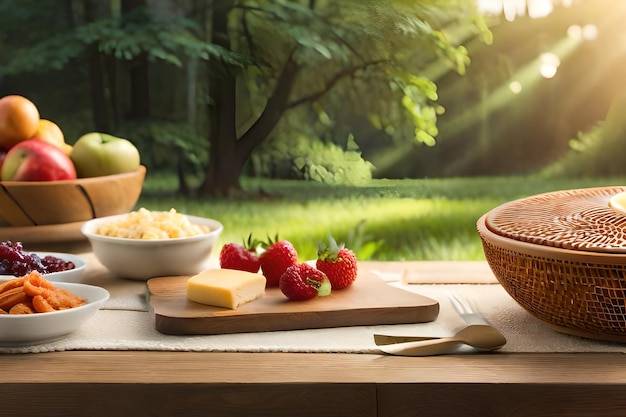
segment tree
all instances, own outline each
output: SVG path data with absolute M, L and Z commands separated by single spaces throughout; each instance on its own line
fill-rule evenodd
M 433 28 L 457 22 L 463 16 L 474 24 L 474 28 L 488 41 L 489 32 L 472 8 L 473 2 L 455 1 L 320 1 L 296 2 L 276 1 L 240 2 L 227 0 L 214 3 L 211 25 L 211 38 L 218 46 L 247 55 L 254 64 L 243 71 L 236 72 L 222 66 L 216 68 L 217 60 L 207 62 L 213 68 L 209 84 L 213 102 L 209 110 L 211 123 L 209 163 L 201 193 L 229 195 L 239 189 L 239 177 L 252 152 L 266 140 L 286 112 L 299 106 L 308 105 L 320 112 L 332 113 L 349 103 L 356 111 L 365 112 L 374 125 L 398 139 L 432 145 L 437 134 L 436 117 L 438 112 L 436 86 L 422 70 L 435 59 L 442 57 L 450 63 L 457 72 L 463 73 L 469 61 L 465 48 L 455 45 L 440 31 Z M 252 120 L 243 132 L 237 131 L 242 122 L 237 120 L 238 100 L 254 100 L 251 95 L 238 94 L 237 85 L 252 85 L 256 90 L 256 98 L 265 97 L 252 112 Z M 367 89 L 377 91 L 377 100 L 365 100 L 354 92 L 364 93 Z M 334 91 L 342 96 L 329 98 Z M 421 48 L 420 54 L 412 52 L 416 47 Z
M 199 71 L 189 71 L 189 78 L 206 76 L 208 97 L 197 97 L 198 103 L 206 102 L 204 117 L 198 118 L 198 125 L 206 126 L 208 161 L 200 190 L 202 194 L 230 195 L 239 189 L 239 179 L 252 153 L 268 140 L 287 112 L 305 108 L 307 112 L 333 119 L 349 108 L 362 115 L 385 135 L 404 142 L 433 145 L 437 134 L 437 115 L 443 110 L 437 104 L 436 73 L 429 73 L 430 64 L 443 61 L 449 64 L 449 68 L 462 74 L 469 61 L 466 49 L 448 34 L 461 27 L 488 40 L 490 33 L 475 10 L 474 0 L 190 0 L 185 2 L 125 0 L 117 11 L 113 6 L 118 2 L 110 2 L 111 15 L 93 13 L 93 0 L 67 0 L 56 4 L 68 16 L 84 14 L 84 19 L 70 19 L 73 24 L 61 31 L 43 32 L 13 50 L 13 54 L 0 69 L 0 79 L 33 70 L 43 71 L 68 67 L 70 63 L 83 60 L 92 62 L 92 86 L 109 92 L 93 93 L 94 126 L 106 126 L 102 112 L 112 109 L 117 127 L 127 121 L 120 117 L 123 97 L 116 95 L 121 62 L 138 62 L 139 77 L 130 76 L 130 89 L 140 99 L 126 104 L 130 109 L 125 114 L 146 119 L 156 116 L 149 105 L 153 97 L 142 83 L 146 80 L 146 63 L 158 63 L 182 67 L 194 67 L 199 62 Z M 11 12 L 12 17 L 27 13 L 29 1 L 0 0 L 0 10 Z M 201 90 L 203 82 L 188 81 L 187 88 Z M 194 123 L 193 118 L 184 118 L 181 123 Z M 183 142 L 177 149 L 190 149 Z
M 92 117 L 91 128 L 113 134 L 130 131 L 143 133 L 153 143 L 141 144 L 144 151 L 150 151 L 155 147 L 171 148 L 165 155 L 172 160 L 193 158 L 189 151 L 195 146 L 192 129 L 186 128 L 191 120 L 173 121 L 152 110 L 152 102 L 162 91 L 161 85 L 156 88 L 148 83 L 150 70 L 159 66 L 182 67 L 198 60 L 218 59 L 232 68 L 248 64 L 245 57 L 205 41 L 201 26 L 177 12 L 181 2 L 154 2 L 143 0 L 101 1 L 97 0 L 67 0 L 42 4 L 34 0 L 0 0 L 0 26 L 4 27 L 0 39 L 0 55 L 5 63 L 0 69 L 0 91 L 16 92 L 12 86 L 16 79 L 28 77 L 29 73 L 41 74 L 43 82 L 53 73 L 64 72 L 66 85 L 82 85 L 90 90 L 88 94 Z M 68 102 L 76 98 L 64 95 L 61 101 Z M 154 139 L 153 130 L 159 130 L 159 137 Z M 141 142 L 142 138 L 132 137 L 134 142 Z

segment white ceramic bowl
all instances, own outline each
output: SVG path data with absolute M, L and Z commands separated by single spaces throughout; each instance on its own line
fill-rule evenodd
M 53 282 L 72 282 L 76 283 L 81 281 L 82 278 L 87 265 L 87 260 L 76 255 L 66 253 L 52 252 L 26 251 L 26 253 L 35 253 L 41 258 L 43 258 L 50 255 L 64 260 L 73 262 L 76 267 L 74 269 L 58 272 L 43 274 L 46 279 Z M 0 275 L 0 279 L 9 279 L 14 278 L 13 276 Z
M 82 226 L 81 231 L 90 241 L 94 254 L 102 264 L 118 277 L 137 280 L 146 280 L 150 278 L 163 276 L 192 275 L 203 270 L 213 249 L 224 228 L 218 220 L 186 215 L 192 223 L 209 227 L 211 231 L 205 234 L 184 238 L 156 239 L 147 240 L 104 236 L 96 233 L 98 226 L 124 218 L 125 214 L 89 220 Z
M 79 296 L 87 299 L 88 303 L 84 305 L 70 309 L 47 313 L 41 313 L 18 315 L 0 314 L 0 346 L 19 346 L 39 344 L 57 340 L 75 331 L 85 322 L 93 316 L 110 295 L 106 289 L 100 287 L 75 283 L 58 282 L 54 284 L 56 288 L 66 289 Z M 6 281 L 4 277 L 1 281 Z

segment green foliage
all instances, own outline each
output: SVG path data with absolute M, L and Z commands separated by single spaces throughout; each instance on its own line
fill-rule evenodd
M 303 136 L 299 136 L 288 140 L 287 139 L 270 144 L 253 156 L 253 175 L 258 176 L 288 179 L 300 179 L 329 184 L 357 184 L 368 181 L 372 178 L 373 165 L 363 159 L 358 148 L 346 150 L 334 143 L 327 143 L 316 140 L 311 140 Z
M 438 135 L 437 123 L 437 114 L 443 112 L 443 108 L 429 103 L 438 99 L 435 83 L 422 77 L 418 77 L 409 73 L 406 73 L 395 77 L 396 83 L 403 93 L 402 104 L 411 117 L 415 132 L 415 140 L 428 146 L 435 146 L 435 137 Z
M 319 142 L 315 142 L 309 145 L 306 150 L 300 149 L 305 152 L 293 160 L 294 169 L 297 173 L 301 173 L 303 179 L 332 184 L 357 184 L 372 178 L 371 172 L 373 167 L 370 163 L 364 160 L 359 152 L 355 151 L 345 151 L 335 144 L 326 144 Z
M 133 142 L 140 150 L 143 162 L 148 168 L 173 171 L 181 162 L 195 172 L 201 171 L 208 158 L 207 150 L 204 146 L 204 139 L 189 123 L 171 122 L 159 119 L 152 119 L 148 120 L 132 121 L 124 124 L 116 133 L 127 138 L 131 138 Z M 178 158 L 172 158 L 172 154 L 178 156 Z
M 120 60 L 131 60 L 144 53 L 151 60 L 162 61 L 179 67 L 183 65 L 182 59 L 193 58 L 204 60 L 217 59 L 231 66 L 242 67 L 251 63 L 242 55 L 205 41 L 200 28 L 196 22 L 173 14 L 159 13 L 157 9 L 149 8 L 137 8 L 132 11 L 75 27 L 67 27 L 62 30 L 51 31 L 44 37 L 15 51 L 0 69 L 0 77 L 34 71 L 60 70 L 69 64 L 71 60 L 86 54 L 93 45 L 105 55 L 111 55 Z M 29 26 L 24 22 L 24 28 Z
M 428 66 L 443 59 L 453 71 L 463 74 L 470 62 L 467 49 L 462 45 L 456 45 L 447 35 L 444 28 L 466 25 L 474 28 L 476 34 L 489 43 L 490 32 L 476 11 L 474 2 L 461 0 L 431 1 L 390 0 L 382 2 L 375 0 L 346 0 L 341 2 L 319 1 L 314 3 L 273 1 L 256 2 L 257 8 L 244 1 L 238 9 L 238 22 L 246 22 L 245 29 L 236 39 L 237 50 L 250 55 L 262 67 L 244 72 L 245 84 L 256 92 L 251 97 L 254 115 L 260 113 L 266 102 L 257 98 L 269 96 L 274 89 L 275 71 L 292 51 L 300 67 L 298 73 L 299 82 L 293 87 L 292 103 L 311 103 L 310 112 L 324 115 L 327 121 L 323 126 L 318 123 L 316 136 L 337 135 L 337 128 L 356 114 L 366 115 L 372 125 L 394 139 L 432 146 L 438 133 L 437 118 L 445 110 L 438 103 L 436 80 L 429 75 Z M 304 114 L 298 118 L 284 119 L 272 139 L 293 136 L 301 131 Z
M 626 134 L 614 139 L 608 130 L 605 122 L 601 122 L 587 132 L 579 132 L 576 138 L 569 140 L 570 150 L 555 162 L 542 169 L 542 175 L 577 177 L 602 178 L 601 177 L 622 175 L 626 173 Z
M 375 239 L 373 235 L 367 233 L 365 229 L 365 221 L 363 220 L 358 223 L 354 229 L 349 230 L 345 242 L 345 246 L 351 249 L 355 254 L 359 260 L 369 260 L 376 256 L 385 243 L 383 239 Z
M 128 87 L 130 66 L 119 63 L 145 56 L 150 62 L 150 74 L 158 73 L 158 66 L 185 68 L 190 62 L 202 64 L 195 71 L 180 71 L 181 77 L 170 85 L 150 85 L 151 91 L 139 97 L 176 97 L 170 108 L 161 108 L 159 114 L 175 114 L 172 126 L 150 122 L 149 126 L 114 126 L 125 131 L 146 150 L 148 160 L 159 166 L 173 167 L 181 158 L 194 167 L 206 168 L 209 140 L 200 142 L 194 128 L 212 129 L 215 125 L 217 110 L 212 104 L 221 102 L 212 96 L 224 65 L 238 74 L 237 91 L 233 91 L 237 126 L 226 126 L 222 132 L 238 131 L 224 140 L 235 141 L 255 126 L 272 124 L 255 137 L 253 146 L 214 146 L 218 149 L 244 149 L 241 154 L 226 157 L 243 160 L 271 134 L 273 142 L 302 135 L 321 139 L 324 143 L 309 146 L 308 153 L 298 145 L 286 158 L 269 147 L 255 153 L 249 169 L 279 178 L 302 178 L 334 184 L 357 182 L 370 178 L 372 167 L 357 153 L 332 139 L 347 136 L 356 115 L 371 121 L 380 133 L 395 140 L 432 146 L 438 133 L 437 118 L 444 110 L 437 102 L 437 75 L 427 70 L 431 64 L 443 60 L 450 70 L 463 74 L 469 62 L 467 49 L 448 36 L 449 28 L 465 26 L 486 41 L 488 30 L 477 13 L 474 0 L 316 0 L 245 0 L 229 2 L 148 2 L 149 6 L 121 12 L 119 2 L 105 2 L 94 21 L 89 21 L 81 2 L 58 3 L 29 0 L 0 0 L 0 24 L 6 33 L 0 35 L 0 78 L 30 73 L 72 69 L 80 72 L 84 85 L 83 102 L 89 88 L 101 88 L 99 105 L 109 106 L 108 120 L 124 123 L 125 115 L 136 116 Z M 219 7 L 232 7 L 226 16 L 228 38 L 218 45 L 211 41 L 210 17 Z M 104 82 L 89 87 L 87 75 L 95 53 L 104 71 Z M 276 84 L 286 64 L 293 58 L 295 65 L 294 83 Z M 196 103 L 181 105 L 185 92 L 188 88 L 195 93 Z M 181 108 L 203 110 L 197 118 L 187 116 Z M 296 107 L 298 117 L 286 118 L 276 128 L 275 123 Z M 315 125 L 308 131 L 301 131 L 308 118 L 315 118 Z M 255 124 L 260 115 L 269 115 L 270 122 Z M 153 103 L 142 102 L 143 109 L 155 107 Z M 195 127 L 181 128 L 194 119 Z M 216 179 L 233 173 L 216 173 Z M 289 98 L 285 105 L 276 96 Z
M 138 8 L 114 18 L 94 22 L 78 28 L 75 34 L 87 44 L 96 43 L 100 50 L 108 55 L 114 55 L 116 58 L 130 60 L 145 52 L 150 59 L 161 60 L 180 67 L 184 64 L 179 57 L 190 57 L 208 60 L 217 58 L 234 66 L 240 66 L 249 63 L 245 57 L 219 46 L 202 40 L 202 31 L 196 22 L 173 14 L 159 13 L 156 9 L 148 8 Z

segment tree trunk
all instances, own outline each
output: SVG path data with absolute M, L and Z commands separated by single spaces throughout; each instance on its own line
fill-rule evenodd
M 200 187 L 200 194 L 207 195 L 219 195 L 226 196 L 231 195 L 240 189 L 239 176 L 246 161 L 239 156 L 236 151 L 236 74 L 223 63 L 212 59 L 209 74 L 209 93 L 213 102 L 208 105 L 209 135 L 208 139 L 209 149 L 209 160 L 204 180 Z M 227 1 L 215 2 L 212 12 L 210 33 L 212 42 L 225 48 L 230 49 L 230 41 L 228 35 L 227 16 L 233 2 Z
M 299 68 L 291 51 L 278 77 L 273 91 L 262 113 L 253 125 L 239 139 L 237 135 L 236 114 L 237 103 L 236 86 L 237 75 L 234 69 L 214 62 L 210 72 L 209 90 L 213 102 L 209 107 L 209 162 L 204 180 L 199 191 L 201 195 L 212 195 L 231 196 L 241 190 L 240 179 L 245 166 L 255 148 L 265 141 L 289 106 L 289 99 Z M 230 50 L 227 22 L 227 14 L 232 2 L 223 1 L 215 3 L 211 24 L 212 42 Z
M 149 117 L 150 113 L 148 61 L 147 52 L 143 52 L 132 60 L 129 72 L 130 84 L 130 118 L 135 119 L 141 119 Z M 122 0 L 121 5 L 122 13 L 128 12 L 140 7 L 146 7 L 147 3 L 146 0 Z
M 110 131 L 110 121 L 109 104 L 106 93 L 107 89 L 106 74 L 102 62 L 105 57 L 100 53 L 97 45 L 92 45 L 89 51 L 89 69 L 92 111 L 92 118 L 95 130 L 105 132 Z M 103 17 L 103 10 L 101 2 L 94 0 L 84 0 L 85 20 L 88 22 L 93 22 Z

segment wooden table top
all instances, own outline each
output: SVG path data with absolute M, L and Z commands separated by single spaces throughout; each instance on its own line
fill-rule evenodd
M 525 354 L 499 353 L 455 355 L 416 358 L 363 354 L 104 351 L 68 351 L 52 353 L 0 355 L 0 415 L 41 416 L 72 415 L 109 416 L 113 415 L 156 416 L 184 415 L 247 416 L 255 415 L 270 416 L 440 416 L 620 416 L 626 414 L 626 355 L 619 353 L 539 353 Z M 439 262 L 423 265 L 432 272 L 439 269 L 448 277 L 452 271 L 465 274 L 469 271 L 489 271 L 483 263 Z

